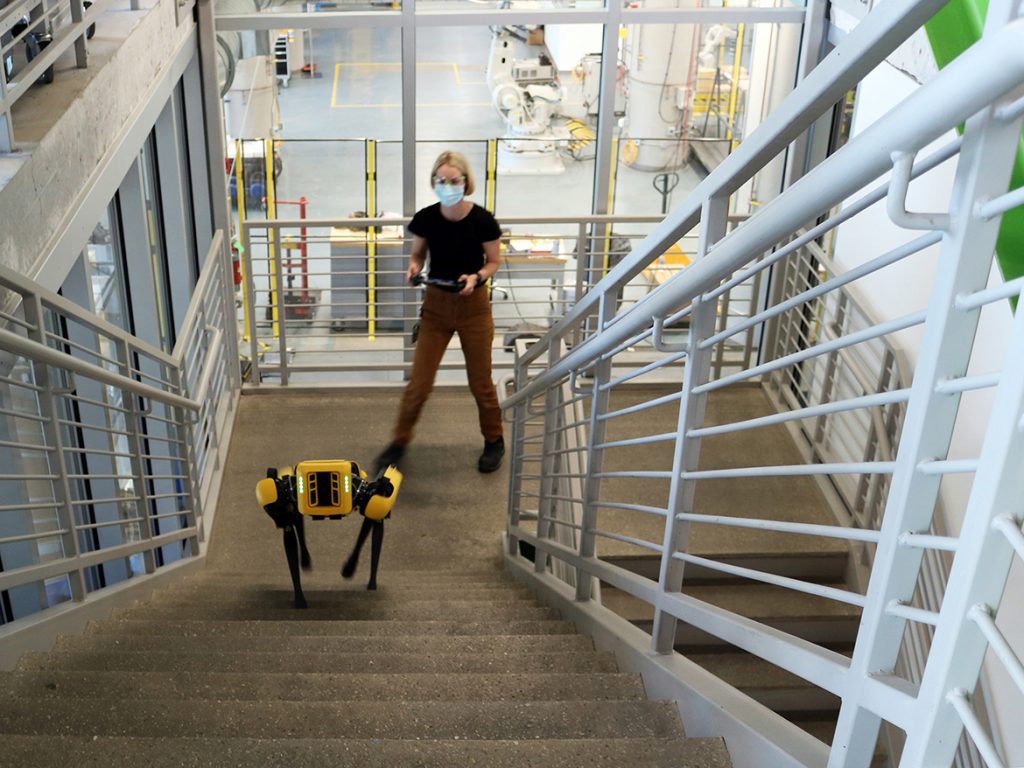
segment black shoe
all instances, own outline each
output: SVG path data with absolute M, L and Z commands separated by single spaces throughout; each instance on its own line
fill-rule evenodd
M 406 446 L 392 442 L 378 455 L 375 461 L 375 475 L 380 475 L 381 472 L 391 466 L 396 466 L 404 455 Z
M 500 468 L 505 451 L 505 447 L 503 437 L 499 437 L 498 439 L 492 442 L 485 442 L 484 449 L 479 458 L 478 463 L 478 470 L 482 473 L 490 473 L 495 471 Z

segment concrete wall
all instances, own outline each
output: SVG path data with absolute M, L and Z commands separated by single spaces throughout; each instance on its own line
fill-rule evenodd
M 72 224 L 81 230 L 72 237 L 83 246 L 98 216 L 89 225 L 74 221 L 75 215 L 91 195 L 105 196 L 108 201 L 113 190 L 96 188 L 101 171 L 124 142 L 124 135 L 152 90 L 153 83 L 165 75 L 178 50 L 196 29 L 190 13 L 178 25 L 174 0 L 159 0 L 141 11 L 109 10 L 98 22 L 97 40 L 124 34 L 124 39 L 106 62 L 91 62 L 88 81 L 28 155 L 13 161 L 20 165 L 0 192 L 0 263 L 34 278 Z M 61 88 L 60 71 L 55 83 L 47 88 Z M 52 272 L 60 265 L 49 263 L 47 268 Z M 18 116 L 15 112 L 15 130 L 17 138 Z M 49 275 L 58 282 L 64 275 Z M 137 153 L 139 147 L 123 148 Z M 92 209 L 106 204 L 93 202 Z

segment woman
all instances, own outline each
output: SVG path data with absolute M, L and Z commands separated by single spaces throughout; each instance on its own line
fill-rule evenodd
M 500 467 L 504 451 L 501 413 L 491 371 L 491 361 L 494 326 L 486 283 L 499 268 L 499 224 L 488 211 L 465 198 L 475 190 L 472 172 L 464 156 L 451 151 L 441 153 L 433 165 L 431 183 L 439 202 L 418 211 L 407 227 L 413 238 L 411 256 L 405 279 L 409 282 L 422 272 L 429 255 L 429 271 L 432 278 L 464 283 L 462 289 L 427 286 L 423 304 L 411 376 L 403 395 L 392 441 L 376 460 L 377 470 L 399 462 L 413 436 L 415 425 L 432 390 L 437 371 L 453 334 L 458 333 L 465 360 L 469 387 L 476 401 L 484 448 L 478 462 L 479 472 L 493 472 Z

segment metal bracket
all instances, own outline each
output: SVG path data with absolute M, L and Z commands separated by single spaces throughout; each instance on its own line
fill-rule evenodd
M 688 352 L 689 345 L 684 343 L 670 343 L 665 341 L 663 336 L 664 324 L 664 319 L 656 316 L 653 321 L 652 345 L 657 352 L 670 353 Z
M 889 218 L 899 227 L 915 230 L 948 230 L 950 223 L 949 214 L 909 212 L 906 208 L 906 198 L 912 176 L 912 172 L 915 154 L 901 152 L 894 152 L 890 155 L 894 164 L 887 197 L 887 211 Z

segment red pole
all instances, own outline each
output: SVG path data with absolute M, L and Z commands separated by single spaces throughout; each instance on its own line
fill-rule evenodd
M 302 278 L 303 300 L 308 299 L 308 282 L 307 259 L 307 229 L 303 225 L 300 230 L 301 239 L 299 244 Z M 299 201 L 299 205 L 300 219 L 306 220 L 306 208 L 308 201 L 305 196 L 300 196 Z

